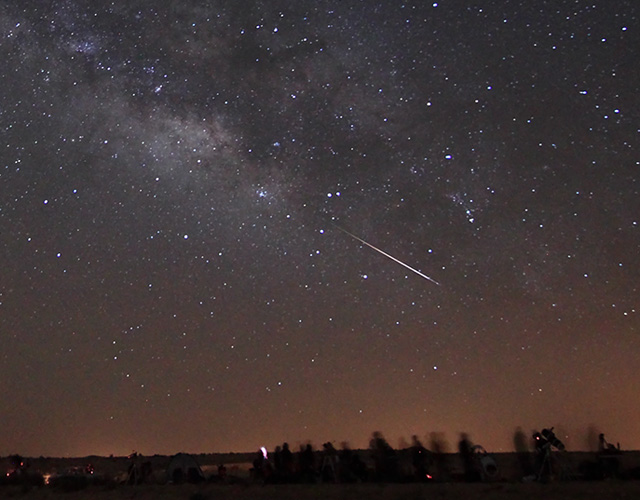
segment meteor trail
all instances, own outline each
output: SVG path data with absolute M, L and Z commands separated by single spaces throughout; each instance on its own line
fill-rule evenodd
M 389 258 L 399 264 L 410 270 L 429 281 L 439 286 L 441 285 L 440 283 L 410 266 L 373 245 L 358 237 L 335 224 L 333 224 L 336 228 L 360 242 L 366 245 L 376 251 Z

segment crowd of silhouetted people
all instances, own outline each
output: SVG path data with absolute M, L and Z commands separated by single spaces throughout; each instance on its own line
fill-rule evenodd
M 442 433 L 431 433 L 428 446 L 423 445 L 418 436 L 413 436 L 411 443 L 402 443 L 399 449 L 394 449 L 380 432 L 373 432 L 366 450 L 353 450 L 344 442 L 338 450 L 330 441 L 317 450 L 309 443 L 301 446 L 294 452 L 286 442 L 270 451 L 262 447 L 253 457 L 250 475 L 252 481 L 274 484 L 293 483 L 350 483 L 373 482 L 387 483 L 408 482 L 449 482 L 458 481 L 473 482 L 503 480 L 496 459 L 481 446 L 472 442 L 466 433 L 460 433 L 456 453 L 451 453 Z M 520 480 L 545 482 L 557 479 L 575 479 L 598 480 L 610 478 L 627 479 L 640 479 L 640 467 L 622 470 L 620 445 L 609 443 L 601 432 L 598 437 L 597 452 L 587 456 L 578 464 L 570 464 L 561 458 L 565 453 L 565 446 L 550 427 L 528 436 L 518 427 L 513 437 Z M 213 481 L 226 483 L 239 480 L 222 464 L 218 465 L 217 474 L 206 477 L 193 457 L 185 454 L 176 454 L 167 467 L 167 482 L 172 483 Z M 101 477 L 94 474 L 93 465 L 90 464 L 47 477 L 47 483 L 71 490 L 98 483 Z M 31 469 L 29 461 L 18 455 L 7 457 L 11 468 L 5 476 L 0 478 L 0 484 L 45 485 L 42 474 Z M 159 478 L 153 474 L 151 461 L 133 452 L 124 483 L 133 485 L 156 482 Z
M 450 453 L 446 442 L 440 433 L 431 433 L 428 449 L 416 436 L 412 436 L 412 442 L 397 450 L 392 447 L 380 432 L 373 432 L 367 450 L 351 450 L 345 442 L 338 451 L 329 441 L 316 451 L 311 444 L 302 445 L 295 453 L 286 442 L 270 453 L 264 447 L 256 453 L 251 471 L 252 479 L 269 483 L 314 482 L 341 483 L 366 482 L 440 482 L 461 481 L 472 482 L 497 480 L 501 478 L 498 463 L 482 446 L 472 443 L 467 433 L 461 433 L 457 446 L 457 453 Z M 521 480 L 545 482 L 554 479 L 600 479 L 620 477 L 620 447 L 607 443 L 603 433 L 599 437 L 599 448 L 592 460 L 584 460 L 576 471 L 569 471 L 557 456 L 565 451 L 565 446 L 550 427 L 534 433 L 528 438 L 519 427 L 514 434 L 514 442 Z
M 441 435 L 433 432 L 429 449 L 414 435 L 409 446 L 399 450 L 394 449 L 380 432 L 374 432 L 371 437 L 368 450 L 353 450 L 344 442 L 339 450 L 330 442 L 324 443 L 321 449 L 315 450 L 311 444 L 302 445 L 296 453 L 292 451 L 288 443 L 277 446 L 271 454 L 264 448 L 258 450 L 252 463 L 251 473 L 254 480 L 261 480 L 269 483 L 312 482 L 342 483 L 365 482 L 414 482 L 447 481 L 458 479 L 456 471 L 460 468 L 454 464 Z M 459 446 L 459 455 L 463 472 L 461 479 L 472 481 L 481 480 L 490 472 L 483 470 L 483 461 L 492 460 L 486 452 L 478 453 L 477 446 L 473 446 L 466 434 L 462 434 Z M 493 461 L 493 465 L 497 473 L 497 467 Z
M 330 443 L 326 442 L 320 452 L 315 451 L 310 443 L 303 446 L 295 453 L 291 451 L 288 443 L 276 447 L 271 456 L 264 448 L 258 451 L 253 462 L 252 475 L 254 479 L 262 480 L 272 483 L 283 483 L 296 482 L 309 483 L 321 481 L 326 482 L 357 482 L 367 480 L 368 469 L 366 465 L 361 459 L 357 452 L 352 451 L 345 443 L 339 451 Z

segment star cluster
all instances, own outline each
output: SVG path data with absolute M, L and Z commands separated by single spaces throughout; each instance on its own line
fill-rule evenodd
M 0 256 L 1 397 L 3 401 L 0 453 L 68 455 L 247 450 L 266 444 L 336 441 L 365 447 L 371 431 L 381 430 L 393 440 L 442 430 L 451 440 L 464 430 L 488 449 L 510 450 L 513 429 L 555 425 L 568 447 L 584 448 L 587 427 L 599 426 L 628 447 L 640 447 L 637 419 L 640 252 L 639 8 L 632 2 L 385 2 L 166 2 L 163 8 L 145 0 L 97 4 L 88 0 L 12 1 L 0 5 Z M 346 234 L 345 230 L 438 281 L 427 281 Z

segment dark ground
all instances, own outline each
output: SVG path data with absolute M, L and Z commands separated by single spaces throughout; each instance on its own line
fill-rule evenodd
M 142 457 L 141 460 L 151 462 L 153 473 L 151 480 L 155 484 L 126 485 L 121 483 L 131 462 L 127 457 L 41 458 L 27 459 L 30 471 L 50 475 L 74 467 L 82 469 L 90 462 L 95 468 L 95 477 L 108 478 L 76 489 L 47 486 L 9 485 L 0 486 L 0 498 L 16 498 L 28 500 L 73 500 L 168 499 L 200 500 L 297 499 L 303 500 L 328 499 L 342 500 L 359 499 L 404 499 L 408 500 L 431 499 L 532 499 L 536 498 L 555 499 L 640 499 L 640 480 L 630 478 L 640 464 L 640 452 L 624 452 L 619 455 L 619 477 L 587 481 L 581 471 L 587 470 L 584 465 L 597 463 L 595 453 L 570 452 L 559 455 L 556 459 L 558 474 L 545 484 L 537 482 L 523 482 L 519 458 L 515 453 L 491 454 L 499 468 L 500 474 L 492 482 L 465 483 L 461 481 L 461 464 L 458 455 L 447 455 L 447 462 L 451 474 L 447 481 L 426 483 L 379 483 L 371 482 L 356 484 L 264 484 L 251 478 L 249 470 L 254 454 L 211 454 L 195 455 L 207 477 L 215 476 L 218 464 L 225 463 L 229 477 L 226 484 L 211 482 L 179 485 L 167 484 L 164 472 L 170 457 L 164 456 Z M 4 473 L 10 466 L 8 458 L 0 459 L 0 472 Z M 358 451 L 366 461 L 369 456 L 369 450 Z

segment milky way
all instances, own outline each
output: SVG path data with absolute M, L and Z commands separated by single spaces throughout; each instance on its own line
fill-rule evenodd
M 0 454 L 67 455 L 257 450 L 261 445 L 331 441 L 365 447 L 372 431 L 381 430 L 393 445 L 437 430 L 453 444 L 462 430 L 490 450 L 510 450 L 515 426 L 529 430 L 553 425 L 569 449 L 584 449 L 596 429 L 624 447 L 640 447 L 639 392 L 640 115 L 639 9 L 635 2 L 396 2 L 172 1 L 165 8 L 140 0 L 99 5 L 89 1 L 10 1 L 0 4 L 0 257 L 1 401 Z M 368 241 L 440 283 L 438 287 L 365 246 Z M 363 239 L 347 238 L 338 226 Z

